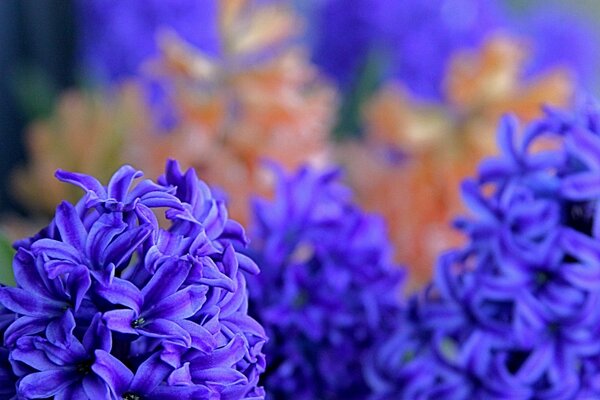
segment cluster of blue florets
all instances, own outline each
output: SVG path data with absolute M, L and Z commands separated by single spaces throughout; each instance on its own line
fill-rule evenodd
M 269 363 L 264 382 L 267 391 L 276 398 L 312 399 L 316 398 L 331 399 L 337 398 L 358 399 L 365 398 L 369 391 L 361 369 L 370 348 L 390 331 L 400 314 L 400 306 L 402 270 L 393 263 L 391 247 L 382 219 L 377 216 L 366 214 L 352 203 L 349 191 L 339 180 L 339 170 L 323 171 L 304 168 L 289 176 L 277 169 L 276 192 L 273 200 L 257 200 L 254 205 L 254 225 L 250 253 L 261 266 L 261 274 L 251 279 L 250 302 L 251 310 L 266 329 L 270 340 L 265 349 Z
M 214 199 L 208 187 L 190 170 L 182 175 L 176 162 L 169 162 L 165 174 L 157 183 L 147 180 L 132 184 L 142 173 L 126 165 L 115 173 L 107 187 L 88 175 L 58 171 L 57 178 L 85 189 L 86 194 L 77 204 L 61 203 L 51 224 L 34 237 L 17 243 L 13 267 L 17 286 L 0 288 L 0 304 L 13 313 L 3 310 L 0 322 L 4 332 L 4 347 L 0 351 L 0 377 L 3 381 L 2 390 L 15 390 L 20 398 L 99 399 L 264 398 L 264 391 L 258 385 L 259 376 L 266 366 L 262 347 L 266 339 L 263 328 L 247 314 L 247 296 L 243 271 L 253 274 L 259 272 L 256 264 L 233 248 L 248 243 L 243 228 L 228 217 L 224 203 Z M 154 208 L 164 208 L 167 228 L 163 228 L 154 212 Z
M 600 107 L 590 103 L 573 115 L 548 109 L 544 118 L 529 125 L 520 131 L 514 118 L 505 117 L 498 132 L 501 155 L 482 161 L 477 179 L 464 181 L 462 189 L 464 197 L 473 215 L 456 221 L 456 225 L 469 236 L 470 242 L 464 248 L 448 252 L 440 257 L 433 282 L 426 290 L 414 298 L 407 319 L 388 343 L 376 351 L 368 368 L 372 384 L 379 397 L 468 399 L 472 398 L 557 399 L 598 397 L 600 342 L 596 339 L 600 328 L 600 228 L 598 200 L 600 196 Z M 398 352 L 392 357 L 394 341 Z

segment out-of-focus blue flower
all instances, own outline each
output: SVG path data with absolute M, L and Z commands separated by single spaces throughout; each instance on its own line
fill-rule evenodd
M 349 190 L 339 182 L 337 170 L 321 172 L 312 169 L 304 168 L 289 176 L 278 170 L 275 197 L 272 201 L 257 200 L 254 205 L 254 227 L 251 252 L 261 264 L 261 275 L 251 279 L 252 288 L 250 292 L 251 308 L 266 329 L 270 339 L 266 352 L 270 367 L 264 381 L 267 392 L 275 398 L 294 398 L 299 399 L 330 398 L 363 399 L 367 393 L 367 387 L 360 367 L 369 348 L 390 329 L 393 321 L 399 314 L 400 281 L 403 271 L 392 263 L 390 245 L 381 219 L 364 213 L 351 202 Z
M 501 154 L 482 162 L 477 179 L 463 182 L 463 195 L 473 215 L 457 220 L 456 225 L 469 236 L 471 242 L 465 248 L 451 251 L 440 257 L 433 283 L 418 298 L 417 312 L 410 315 L 410 325 L 403 321 L 396 335 L 374 352 L 367 370 L 376 398 L 411 397 L 416 393 L 423 398 L 461 399 L 480 398 L 537 398 L 554 399 L 598 397 L 600 346 L 597 337 L 600 327 L 600 246 L 600 223 L 598 202 L 600 198 L 600 106 L 589 102 L 576 113 L 548 110 L 544 118 L 532 123 L 520 133 L 515 119 L 508 117 L 501 122 L 498 136 Z M 411 360 L 400 365 L 389 356 L 389 345 L 403 337 L 416 337 L 426 343 L 419 343 Z M 421 365 L 430 373 L 429 380 L 405 378 Z
M 217 54 L 219 50 L 217 2 L 212 0 L 205 1 L 189 0 L 131 0 L 127 1 L 113 0 L 77 0 L 76 5 L 80 35 L 80 52 L 85 67 L 89 69 L 95 78 L 112 81 L 138 75 L 141 63 L 158 54 L 157 35 L 163 30 L 172 30 L 189 43 L 209 54 Z
M 389 70 L 388 75 L 403 82 L 418 97 L 429 99 L 440 99 L 442 95 L 443 80 L 449 59 L 455 50 L 479 45 L 489 33 L 500 25 L 503 12 L 498 6 L 479 0 L 446 0 L 442 1 L 414 0 L 396 2 L 385 0 L 364 0 L 353 2 L 350 8 L 347 2 L 339 0 L 324 0 L 316 12 L 314 61 L 332 78 L 345 88 L 356 81 L 356 76 L 365 65 L 369 56 L 375 53 L 384 60 L 384 68 Z
M 370 53 L 381 48 L 384 39 L 382 22 L 390 8 L 390 2 L 386 0 L 363 0 L 353 1 L 351 7 L 345 0 L 324 0 L 312 10 L 311 15 L 315 22 L 311 27 L 310 35 L 314 44 L 313 57 L 314 61 L 328 76 L 345 89 L 356 83 L 357 76 L 367 64 Z
M 209 56 L 219 56 L 222 39 L 218 31 L 219 18 L 218 1 L 212 0 L 199 1 L 195 0 L 76 0 L 76 10 L 80 40 L 79 45 L 80 60 L 86 76 L 102 83 L 119 82 L 128 78 L 137 77 L 142 79 L 148 102 L 152 109 L 156 126 L 162 130 L 172 129 L 176 124 L 179 117 L 168 92 L 168 82 L 163 79 L 158 81 L 141 70 L 143 65 L 159 55 L 158 36 L 166 31 L 172 31 L 188 43 Z
M 391 77 L 400 81 L 417 97 L 429 100 L 437 100 L 442 98 L 444 87 L 444 80 L 450 59 L 459 50 L 480 45 L 488 35 L 501 26 L 504 12 L 498 4 L 480 0 L 412 0 L 408 1 L 395 2 L 394 7 L 385 17 L 383 23 L 386 27 L 386 43 L 389 47 L 390 60 L 389 65 Z
M 65 202 L 59 205 L 53 222 L 33 238 L 19 242 L 13 266 L 17 288 L 0 288 L 0 304 L 17 315 L 0 318 L 0 328 L 8 324 L 4 338 L 12 373 L 17 376 L 16 391 L 24 398 L 70 398 L 85 399 L 118 398 L 178 399 L 185 398 L 264 398 L 263 390 L 256 385 L 265 365 L 262 346 L 266 339 L 263 328 L 247 314 L 246 282 L 241 272 L 258 273 L 258 268 L 250 258 L 235 251 L 233 246 L 244 246 L 247 242 L 243 228 L 229 219 L 223 202 L 214 199 L 208 187 L 190 170 L 182 174 L 177 163 L 170 161 L 159 183 L 146 180 L 134 183 L 143 174 L 127 165 L 115 172 L 107 187 L 88 175 L 58 171 L 57 178 L 86 190 L 85 196 L 75 205 Z M 161 228 L 153 208 L 164 208 L 169 228 Z M 0 380 L 5 375 L 0 368 Z
M 597 50 L 600 46 L 600 31 L 593 20 L 574 10 L 568 9 L 564 6 L 550 5 L 545 4 L 531 11 L 530 15 L 520 19 L 514 28 L 517 33 L 521 34 L 530 47 L 532 53 L 529 58 L 530 62 L 527 69 L 528 75 L 535 75 L 549 68 L 562 66 L 568 68 L 584 91 L 588 93 L 594 92 L 595 86 L 598 82 L 597 75 L 600 64 L 600 59 Z

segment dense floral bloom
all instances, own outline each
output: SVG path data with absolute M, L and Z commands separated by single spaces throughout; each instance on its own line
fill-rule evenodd
M 445 100 L 443 104 L 416 102 L 400 86 L 390 85 L 383 88 L 366 104 L 364 116 L 366 136 L 361 143 L 339 147 L 339 157 L 348 168 L 350 181 L 357 194 L 358 202 L 369 210 L 383 214 L 390 226 L 390 235 L 397 249 L 398 262 L 411 267 L 411 282 L 421 284 L 430 279 L 434 262 L 439 252 L 461 243 L 461 238 L 449 225 L 451 218 L 463 210 L 457 189 L 462 179 L 472 174 L 481 158 L 495 153 L 494 132 L 496 122 L 501 115 L 510 110 L 527 121 L 540 116 L 539 103 L 557 106 L 567 105 L 573 93 L 574 85 L 563 69 L 549 70 L 533 79 L 524 79 L 526 54 L 520 42 L 508 37 L 494 36 L 477 51 L 458 52 L 452 59 L 446 75 Z
M 250 258 L 235 251 L 233 245 L 243 247 L 247 242 L 243 228 L 229 217 L 223 202 L 215 199 L 206 185 L 198 179 L 193 170 L 181 173 L 177 162 L 170 161 L 158 184 L 148 179 L 133 183 L 143 174 L 129 166 L 122 166 L 105 186 L 91 176 L 58 170 L 56 178 L 83 188 L 86 195 L 74 205 L 66 201 L 60 204 L 50 225 L 34 237 L 18 242 L 13 266 L 17 287 L 0 289 L 0 303 L 17 315 L 6 329 L 4 339 L 13 373 L 19 378 L 15 389 L 23 398 L 92 399 L 123 399 L 262 398 L 263 393 L 256 383 L 266 364 L 261 349 L 266 339 L 263 328 L 247 314 L 247 295 L 243 272 L 258 274 L 258 268 Z M 164 223 L 160 223 L 154 208 L 166 209 Z
M 600 346 L 597 337 L 600 326 L 600 317 L 597 312 L 600 301 L 600 225 L 598 201 L 600 193 L 600 106 L 590 102 L 573 114 L 547 108 L 545 117 L 530 124 L 520 133 L 515 118 L 506 117 L 500 125 L 498 136 L 501 154 L 481 162 L 477 179 L 466 180 L 463 184 L 463 195 L 473 215 L 456 220 L 456 225 L 471 239 L 462 249 L 451 251 L 440 257 L 432 285 L 414 300 L 419 304 L 410 318 L 413 322 L 411 328 L 401 327 L 391 342 L 416 333 L 425 344 L 418 343 L 410 360 L 401 365 L 389 357 L 386 345 L 377 350 L 368 369 L 377 399 L 419 393 L 420 398 L 451 399 L 496 398 L 527 399 L 531 398 L 564 399 L 598 397 Z M 425 386 L 420 379 L 406 380 L 423 361 L 431 378 Z
M 267 331 L 270 339 L 266 352 L 269 364 L 264 383 L 268 394 L 274 398 L 323 399 L 351 398 L 361 399 L 367 394 L 367 387 L 359 367 L 371 345 L 390 328 L 391 323 L 398 314 L 402 271 L 391 262 L 391 250 L 381 218 L 365 214 L 352 203 L 347 188 L 340 184 L 337 171 L 319 172 L 313 169 L 303 168 L 290 176 L 277 169 L 277 182 L 275 198 L 271 201 L 257 199 L 254 209 L 255 224 L 251 252 L 261 264 L 261 276 L 252 281 L 250 307 Z

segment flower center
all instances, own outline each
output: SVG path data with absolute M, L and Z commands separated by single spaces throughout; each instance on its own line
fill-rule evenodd
M 91 373 L 91 368 L 92 364 L 93 364 L 91 360 L 87 360 L 77 365 L 77 372 L 83 375 L 87 375 L 90 371 Z
M 545 271 L 539 271 L 535 273 L 535 281 L 538 286 L 542 286 L 547 283 L 550 279 L 550 278 L 549 274 Z
M 593 224 L 593 220 L 596 203 L 592 201 L 583 202 L 567 202 L 565 206 L 564 216 L 566 225 L 584 234 L 591 235 Z
M 137 328 L 141 326 L 146 322 L 144 318 L 143 317 L 139 317 L 139 318 L 133 321 L 131 325 L 133 328 Z
M 124 399 L 122 400 L 141 400 L 141 397 L 135 394 L 131 393 L 125 393 L 122 398 Z

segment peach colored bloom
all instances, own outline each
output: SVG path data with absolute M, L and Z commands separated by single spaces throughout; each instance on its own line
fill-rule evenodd
M 447 72 L 445 102 L 441 104 L 418 103 L 407 95 L 400 85 L 389 85 L 374 96 L 363 110 L 366 129 L 365 143 L 348 143 L 342 147 L 339 156 L 349 169 L 349 179 L 358 192 L 359 201 L 370 210 L 382 212 L 387 219 L 395 242 L 399 261 L 411 268 L 412 285 L 423 283 L 430 277 L 436 254 L 459 243 L 459 237 L 450 228 L 451 218 L 463 212 L 459 196 L 459 184 L 463 178 L 473 174 L 480 159 L 494 152 L 495 128 L 498 117 L 508 111 L 516 113 L 521 119 L 530 120 L 538 115 L 541 103 L 559 106 L 565 105 L 572 99 L 573 83 L 567 71 L 555 70 L 526 82 L 521 77 L 526 52 L 524 48 L 514 40 L 499 36 L 491 39 L 477 52 L 466 51 L 455 56 Z
M 260 166 L 263 159 L 275 160 L 287 169 L 293 169 L 305 162 L 322 163 L 327 159 L 327 140 L 336 109 L 335 93 L 318 75 L 302 48 L 290 44 L 300 25 L 297 19 L 287 8 L 269 4 L 256 8 L 241 0 L 222 3 L 220 25 L 223 44 L 222 53 L 218 58 L 211 58 L 188 45 L 171 33 L 165 33 L 161 38 L 162 57 L 147 69 L 151 72 L 165 78 L 172 84 L 171 95 L 182 115 L 178 135 L 169 137 L 174 151 L 189 151 L 193 145 L 195 157 L 177 157 L 187 164 L 198 169 L 202 177 L 209 183 L 223 188 L 231 198 L 230 210 L 234 217 L 247 222 L 247 200 L 252 193 L 264 193 L 270 184 L 266 174 Z

